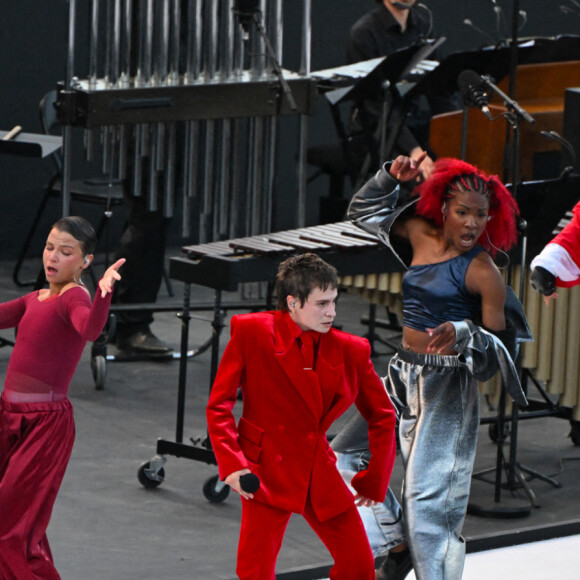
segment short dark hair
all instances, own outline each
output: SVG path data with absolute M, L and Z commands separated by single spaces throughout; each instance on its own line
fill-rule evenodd
M 325 292 L 328 288 L 338 288 L 337 270 L 314 253 L 310 252 L 288 258 L 279 265 L 275 288 L 278 310 L 288 311 L 287 298 L 290 295 L 298 299 L 302 306 L 314 288 L 319 288 Z
M 54 223 L 52 227 L 62 232 L 65 232 L 71 235 L 80 242 L 81 248 L 83 255 L 93 254 L 96 248 L 97 243 L 97 239 L 95 231 L 93 227 L 86 219 L 79 216 L 67 216 Z

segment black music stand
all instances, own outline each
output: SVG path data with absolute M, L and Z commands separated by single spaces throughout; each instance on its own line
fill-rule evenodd
M 367 71 L 355 84 L 327 92 L 325 96 L 331 105 L 336 105 L 345 101 L 354 101 L 377 97 L 383 93 L 382 86 L 387 80 L 391 85 L 397 83 L 441 45 L 445 38 L 427 41 L 423 44 L 414 45 L 395 51 L 390 55 L 356 63 L 357 70 Z M 317 73 L 311 73 L 315 79 Z
M 359 75 L 358 80 L 353 84 L 325 92 L 325 97 L 329 103 L 333 120 L 339 138 L 348 176 L 353 187 L 358 183 L 363 181 L 370 166 L 376 167 L 391 153 L 385 150 L 385 129 L 390 113 L 387 103 L 389 95 L 400 100 L 396 86 L 399 81 L 404 78 L 444 42 L 445 38 L 431 40 L 395 51 L 391 55 L 360 62 L 340 68 L 344 75 Z M 369 125 L 363 125 L 363 138 L 369 152 L 361 163 L 357 163 L 356 156 L 352 151 L 347 130 L 341 116 L 339 106 L 347 102 L 360 102 L 366 99 L 375 100 L 380 96 L 384 103 L 378 129 L 381 136 L 380 154 L 377 154 L 375 131 Z M 362 318 L 362 323 L 369 325 L 366 337 L 369 341 L 373 357 L 379 355 L 375 348 L 375 341 L 382 343 L 392 350 L 396 350 L 394 341 L 379 337 L 375 329 L 381 328 L 399 332 L 401 328 L 396 316 L 388 311 L 388 320 L 377 318 L 377 306 L 370 303 L 368 316 Z M 324 79 L 327 75 L 326 71 L 313 72 L 312 77 Z M 397 128 L 397 136 L 402 126 Z
M 0 131 L 0 154 L 5 154 L 30 157 L 37 157 L 42 158 L 49 155 L 62 146 L 62 138 L 58 137 L 36 134 L 17 132 L 13 130 L 9 131 Z M 6 346 L 14 346 L 14 342 L 0 337 L 0 348 Z
M 490 505 L 470 502 L 468 510 L 473 515 L 502 518 L 523 517 L 529 515 L 532 506 L 539 507 L 536 496 L 527 483 L 525 475 L 539 479 L 556 487 L 560 487 L 559 482 L 518 462 L 516 457 L 518 425 L 518 420 L 557 415 L 560 411 L 550 400 L 544 388 L 535 380 L 527 369 L 520 369 L 522 385 L 526 387 L 529 378 L 532 382 L 549 409 L 541 412 L 537 411 L 539 404 L 529 403 L 533 410 L 523 410 L 521 416 L 515 406 L 512 414 L 509 434 L 505 414 L 505 391 L 502 387 L 497 418 L 481 420 L 481 424 L 489 424 L 496 427 L 495 431 L 497 448 L 496 466 L 473 474 L 473 478 L 489 483 L 495 483 L 494 503 Z M 553 238 L 555 230 L 564 214 L 573 207 L 580 197 L 580 174 L 568 174 L 556 179 L 522 182 L 518 188 L 519 205 L 522 219 L 527 223 L 527 231 L 533 232 L 533 237 L 527 245 L 527 255 L 536 255 Z M 507 506 L 500 506 L 502 488 L 512 491 L 522 487 L 531 502 L 522 505 L 512 500 Z M 510 252 L 511 259 L 517 259 L 522 252 L 527 239 L 523 238 L 518 246 Z M 503 449 L 508 433 L 510 437 L 509 459 L 504 456 Z M 508 474 L 508 481 L 502 485 L 501 473 L 504 468 Z M 495 481 L 488 481 L 484 476 L 495 471 Z
M 487 507 L 471 505 L 470 513 L 482 516 L 505 518 L 526 516 L 531 510 L 530 506 L 500 506 L 502 484 L 501 480 L 502 468 L 507 467 L 507 489 L 514 490 L 519 486 L 524 489 L 533 507 L 539 507 L 534 493 L 528 485 L 523 473 L 542 480 L 558 488 L 561 484 L 549 477 L 522 465 L 516 460 L 519 411 L 517 404 L 512 407 L 511 422 L 510 454 L 509 461 L 505 461 L 502 450 L 506 436 L 503 423 L 506 400 L 505 387 L 502 387 L 500 406 L 497 423 L 498 445 L 496 468 L 495 492 L 494 505 Z M 504 116 L 508 122 L 508 135 L 511 126 L 512 147 L 511 159 L 512 195 L 523 209 L 520 224 L 521 237 L 520 242 L 521 271 L 519 293 L 520 300 L 523 304 L 525 289 L 525 273 L 527 253 L 527 219 L 541 216 L 543 226 L 549 221 L 553 227 L 546 232 L 552 232 L 557 223 L 553 221 L 562 217 L 565 211 L 571 207 L 570 200 L 562 196 L 557 201 L 562 205 L 558 208 L 559 216 L 554 207 L 544 209 L 544 213 L 533 213 L 541 208 L 534 208 L 533 201 L 523 198 L 522 191 L 526 193 L 523 185 L 519 181 L 519 123 L 525 112 L 511 99 L 492 86 L 498 94 L 506 98 L 505 104 L 508 110 Z M 513 93 L 517 68 L 521 56 L 518 42 L 519 0 L 514 0 L 512 19 L 512 39 L 509 47 L 510 83 L 509 93 Z M 521 373 L 521 351 L 516 361 L 516 365 Z M 548 196 L 545 201 L 549 201 L 551 205 L 555 205 L 553 196 Z M 570 176 L 565 172 L 560 179 L 560 184 Z M 525 388 L 523 372 L 520 379 Z M 574 189 L 568 187 L 569 197 Z M 527 54 L 529 59 L 534 52 Z M 511 282 L 511 269 L 508 281 Z M 528 193 L 532 187 L 527 186 Z M 548 400 L 544 392 L 543 397 Z
M 363 181 L 370 166 L 377 167 L 391 152 L 385 150 L 385 144 L 381 138 L 380 152 L 376 146 L 375 129 L 361 118 L 363 139 L 369 152 L 362 165 L 354 161 L 355 156 L 350 148 L 348 132 L 340 115 L 339 105 L 346 102 L 361 102 L 365 100 L 371 100 L 384 102 L 378 129 L 384 135 L 384 129 L 391 114 L 387 105 L 389 99 L 400 101 L 396 84 L 443 43 L 445 39 L 431 40 L 395 51 L 388 56 L 372 59 L 351 65 L 364 73 L 354 84 L 326 92 L 325 97 L 329 103 L 334 124 L 340 140 L 349 178 L 353 186 Z M 396 138 L 401 127 L 398 127 Z M 317 73 L 312 74 L 315 79 Z

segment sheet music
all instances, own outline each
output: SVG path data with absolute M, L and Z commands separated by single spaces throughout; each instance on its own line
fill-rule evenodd
M 334 78 L 357 79 L 364 78 L 382 62 L 388 57 L 379 57 L 364 61 L 332 68 L 311 72 L 311 77 L 317 80 L 328 80 Z

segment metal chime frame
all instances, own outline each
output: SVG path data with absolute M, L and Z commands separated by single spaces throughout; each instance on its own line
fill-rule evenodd
M 146 195 L 149 210 L 162 210 L 165 217 L 172 217 L 177 200 L 176 191 L 182 192 L 182 237 L 190 238 L 196 217 L 199 243 L 271 232 L 279 115 L 266 113 L 247 117 L 235 116 L 235 102 L 222 103 L 228 110 L 221 119 L 214 109 L 205 118 L 203 112 L 192 111 L 192 119 L 156 120 L 158 113 L 163 113 L 163 98 L 149 99 L 150 117 L 146 122 L 132 123 L 132 110 L 121 111 L 128 120 L 118 124 L 85 128 L 85 146 L 88 160 L 94 158 L 97 137 L 103 174 L 110 180 L 128 179 L 134 196 Z M 261 0 L 255 17 L 258 25 L 243 29 L 236 14 L 234 0 L 91 0 L 90 16 L 88 77 L 80 81 L 75 75 L 78 29 L 77 0 L 70 0 L 67 68 L 64 92 L 72 94 L 79 88 L 96 94 L 113 90 L 124 96 L 127 90 L 140 94 L 145 89 L 162 89 L 168 95 L 185 87 L 196 87 L 219 91 L 223 86 L 252 84 L 281 85 L 279 73 L 283 57 L 283 0 Z M 297 178 L 296 227 L 305 226 L 307 116 L 302 108 L 299 115 Z M 311 0 L 303 0 L 300 71 L 288 75 L 303 78 L 310 76 Z M 62 215 L 69 215 L 70 193 L 72 123 L 65 123 L 63 129 L 63 178 Z M 266 47 L 274 52 L 275 62 L 269 56 Z M 178 165 L 183 168 L 178 177 L 175 170 Z M 284 91 L 278 90 L 279 99 L 284 99 Z

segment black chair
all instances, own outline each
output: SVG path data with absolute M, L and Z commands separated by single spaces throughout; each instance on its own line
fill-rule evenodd
M 103 177 L 72 180 L 69 187 L 71 206 L 75 203 L 83 203 L 97 205 L 103 207 L 103 214 L 96 231 L 100 240 L 112 216 L 114 207 L 123 204 L 123 183 L 119 180 L 110 181 Z M 41 220 L 47 209 L 47 205 L 51 199 L 60 199 L 62 194 L 62 183 L 63 161 L 61 150 L 57 150 L 51 156 L 55 166 L 55 172 L 47 186 L 15 265 L 12 277 L 15 284 L 21 287 L 27 286 L 42 287 L 44 280 L 42 266 L 36 280 L 21 280 L 20 271 L 27 256 Z M 62 133 L 62 127 L 57 117 L 55 106 L 58 91 L 52 90 L 45 95 L 40 102 L 40 119 L 42 128 L 45 134 L 56 135 Z M 106 253 L 105 262 L 108 262 L 108 244 L 106 244 Z M 94 274 L 91 269 L 90 274 L 95 282 Z

